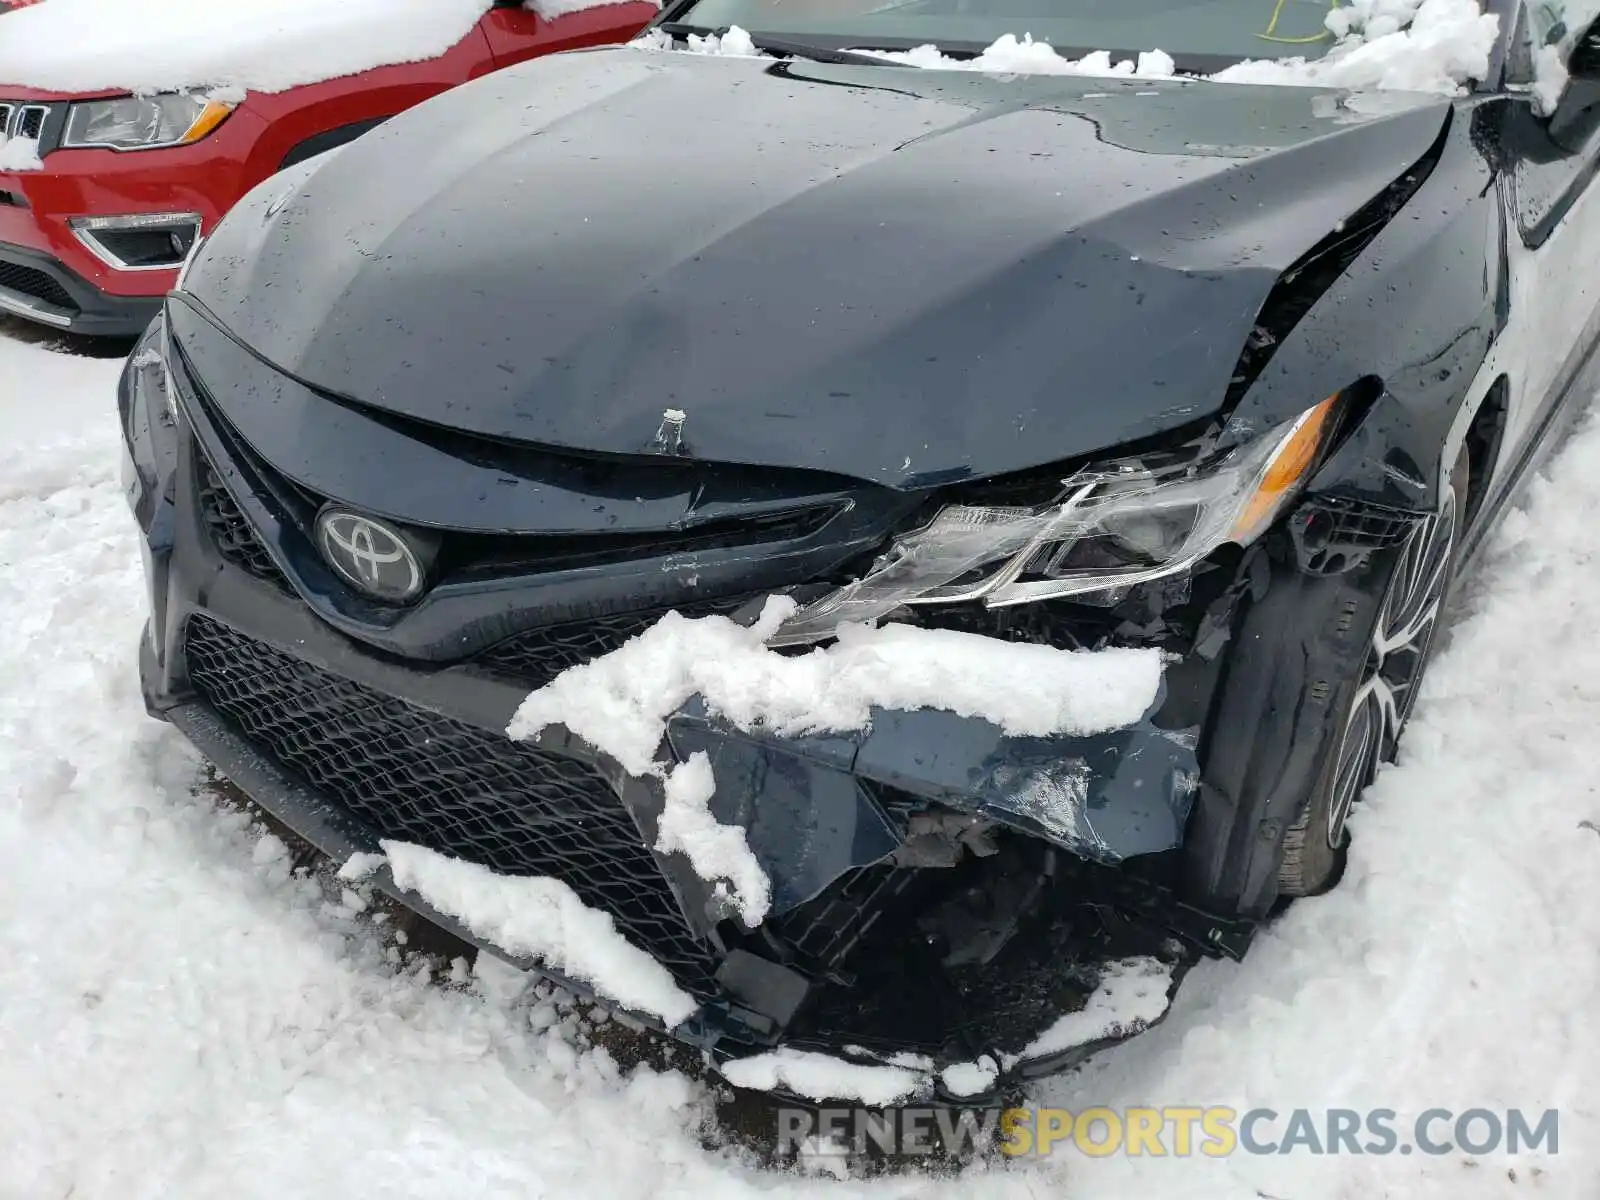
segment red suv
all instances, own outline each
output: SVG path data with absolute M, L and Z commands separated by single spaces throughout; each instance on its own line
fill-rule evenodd
M 657 13 L 654 2 L 635 0 L 584 8 L 548 19 L 521 5 L 484 2 L 486 12 L 468 34 L 441 55 L 277 91 L 129 93 L 125 91 L 53 92 L 0 79 L 0 311 L 79 333 L 117 336 L 138 333 L 152 318 L 192 247 L 247 190 L 285 166 L 348 141 L 404 109 L 489 71 L 540 55 L 629 39 Z M 6 23 L 35 16 L 14 0 L 0 0 L 0 40 L 7 37 Z

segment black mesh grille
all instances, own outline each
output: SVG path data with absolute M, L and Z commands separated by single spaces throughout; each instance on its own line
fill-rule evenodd
M 566 669 L 613 651 L 650 627 L 667 611 L 659 608 L 568 623 L 525 632 L 488 648 L 473 661 L 477 666 L 539 688 Z M 751 597 L 742 596 L 675 606 L 684 615 L 690 617 L 732 613 Z
M 197 497 L 201 518 L 223 558 L 258 577 L 289 592 L 290 585 L 269 554 L 253 527 L 228 492 L 221 478 L 197 447 L 195 454 Z
M 199 693 L 247 739 L 318 793 L 339 803 L 379 836 L 414 843 L 509 874 L 551 876 L 567 883 L 587 905 L 612 914 L 622 935 L 663 962 L 686 990 L 703 997 L 715 993 L 711 952 L 689 931 L 667 884 L 624 807 L 601 777 L 578 761 L 541 752 L 348 681 L 198 615 L 188 623 L 187 656 L 190 679 Z
M 43 271 L 20 264 L 0 261 L 0 288 L 4 288 L 38 300 L 55 307 L 75 313 L 79 311 L 79 307 L 59 282 Z

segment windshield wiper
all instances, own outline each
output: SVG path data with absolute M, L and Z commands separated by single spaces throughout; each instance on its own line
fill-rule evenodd
M 750 38 L 756 48 L 775 54 L 831 64 L 889 66 L 905 65 L 895 61 L 873 55 L 811 42 L 756 33 L 751 33 Z M 658 27 L 675 37 L 717 35 L 724 34 L 726 30 L 711 29 L 675 22 L 664 22 Z

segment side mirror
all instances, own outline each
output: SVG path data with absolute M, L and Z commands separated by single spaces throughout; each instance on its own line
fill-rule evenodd
M 1565 66 L 1567 81 L 1549 117 L 1549 136 L 1566 150 L 1575 152 L 1583 148 L 1600 123 L 1600 19 L 1579 36 L 1567 57 Z

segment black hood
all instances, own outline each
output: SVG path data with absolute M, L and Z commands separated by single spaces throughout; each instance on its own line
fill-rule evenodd
M 415 109 L 321 162 L 263 185 L 218 228 L 192 270 L 187 288 L 258 355 L 307 384 L 384 410 L 480 434 L 588 451 L 629 454 L 667 447 L 703 460 L 820 469 L 905 488 L 1040 465 L 1192 422 L 1220 407 L 1243 342 L 1279 273 L 1428 151 L 1444 123 L 1448 100 L 1405 96 L 1362 118 L 1317 89 L 1075 78 L 1008 77 L 615 49 L 554 57 L 490 76 Z M 662 429 L 665 410 L 683 410 L 682 430 Z

